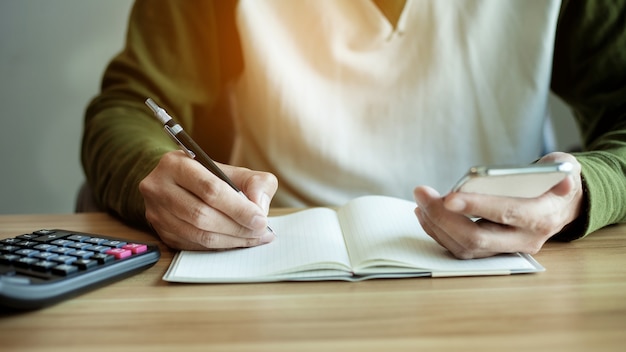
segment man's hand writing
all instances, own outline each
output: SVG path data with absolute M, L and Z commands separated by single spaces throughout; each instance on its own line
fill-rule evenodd
M 139 189 L 144 198 L 146 211 L 145 217 L 167 246 L 177 249 L 192 250 L 222 249 L 254 246 L 270 242 L 275 238 L 274 234 L 267 230 L 267 217 L 270 202 L 277 189 L 277 179 L 273 174 L 220 164 L 219 166 L 228 176 L 247 196 L 249 200 L 243 197 L 196 161 L 188 157 L 181 151 L 174 151 L 164 155 L 154 170 L 140 182 Z

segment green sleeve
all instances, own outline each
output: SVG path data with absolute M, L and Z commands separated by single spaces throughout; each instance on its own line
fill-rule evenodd
M 579 238 L 607 225 L 626 221 L 626 7 L 625 1 L 563 1 L 557 29 L 552 79 L 552 90 L 570 106 L 580 128 L 582 140 L 582 151 L 574 154 L 582 166 L 582 174 L 586 197 L 586 217 L 579 222 L 584 226 L 571 227 L 556 237 L 568 240 Z
M 188 1 L 138 0 L 133 7 L 130 16 L 125 47 L 110 63 L 104 73 L 100 94 L 91 101 L 86 111 L 81 156 L 84 171 L 97 203 L 107 210 L 136 225 L 146 225 L 144 202 L 137 185 L 156 165 L 163 154 L 177 148 L 143 102 L 150 97 L 177 119 L 186 130 L 194 135 L 194 123 L 199 116 L 213 127 L 208 139 L 215 145 L 208 152 L 221 150 L 223 159 L 232 133 L 232 122 L 215 114 L 218 97 L 222 94 L 224 78 L 219 75 L 233 62 L 225 62 L 219 51 L 231 42 L 228 35 L 221 36 L 222 42 L 218 40 L 218 27 L 222 30 L 235 27 L 232 22 L 229 27 L 224 25 L 224 19 L 219 19 L 215 12 L 232 3 L 221 1 Z M 205 147 L 209 143 L 204 139 L 198 143 Z

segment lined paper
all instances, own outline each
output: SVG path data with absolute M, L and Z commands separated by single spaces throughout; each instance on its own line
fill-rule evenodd
M 483 259 L 458 260 L 423 231 L 414 213 L 415 203 L 401 199 L 379 196 L 356 198 L 341 208 L 338 213 L 355 272 L 360 273 L 367 273 L 388 272 L 390 266 L 410 268 L 420 268 L 428 271 L 479 272 L 506 272 L 512 270 L 534 270 L 535 266 L 519 254 L 502 255 Z M 384 268 L 366 270 L 365 268 L 372 265 L 383 266 Z
M 185 251 L 178 253 L 163 278 L 168 281 L 185 282 L 257 282 L 292 280 L 340 280 L 357 281 L 371 278 L 425 276 L 497 275 L 527 272 L 536 272 L 545 270 L 531 256 L 518 254 L 502 255 L 483 259 L 461 260 L 455 258 L 423 231 L 414 213 L 415 203 L 395 198 L 380 196 L 365 196 L 350 201 L 336 212 L 329 208 L 314 208 L 270 219 L 273 228 L 279 236 L 271 243 L 255 247 L 230 250 L 201 252 Z
M 181 251 L 163 279 L 176 281 L 191 282 L 217 281 L 224 282 L 253 281 L 269 281 L 280 279 L 279 275 L 302 270 L 323 269 L 341 269 L 346 271 L 346 276 L 350 271 L 349 259 L 335 211 L 327 208 L 316 208 L 278 217 L 271 217 L 269 220 L 278 237 L 271 243 L 255 247 L 221 251 Z

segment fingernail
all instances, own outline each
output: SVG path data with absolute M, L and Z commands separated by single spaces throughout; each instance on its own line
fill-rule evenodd
M 269 243 L 271 242 L 275 239 L 275 235 L 269 231 L 265 233 L 265 234 L 260 237 L 260 242 L 263 243 Z
M 425 204 L 431 200 L 432 199 L 439 198 L 441 197 L 439 193 L 435 190 L 429 187 L 425 186 L 419 186 L 414 189 L 414 194 L 417 202 L 421 204 Z
M 250 225 L 252 229 L 261 229 L 266 227 L 267 225 L 267 218 L 264 216 L 257 215 L 253 217 L 253 218 Z
M 418 204 L 419 205 L 423 205 L 425 202 L 425 197 L 422 191 L 418 191 L 416 192 L 415 193 L 415 199 Z
M 270 200 L 269 196 L 265 193 L 263 193 L 260 200 L 261 204 L 261 209 L 264 211 L 265 215 L 269 214 Z
M 466 205 L 465 202 L 457 198 L 453 198 L 448 200 L 446 200 L 444 205 L 448 210 L 458 212 L 464 210 Z

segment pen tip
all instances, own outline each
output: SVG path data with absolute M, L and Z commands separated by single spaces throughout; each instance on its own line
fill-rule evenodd
M 274 230 L 273 228 L 268 225 L 267 225 L 266 229 L 276 237 L 278 237 L 278 236 Z

